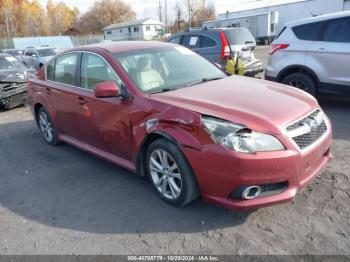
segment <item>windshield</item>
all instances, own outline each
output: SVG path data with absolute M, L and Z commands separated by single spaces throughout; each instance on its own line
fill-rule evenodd
M 235 29 L 228 29 L 224 31 L 226 38 L 230 45 L 237 45 L 256 44 L 255 38 L 253 36 L 250 32 L 250 31 L 244 28 L 239 28 Z
M 40 57 L 43 57 L 54 56 L 59 53 L 59 50 L 57 49 L 51 48 L 49 49 L 43 49 L 37 50 Z
M 211 79 L 222 78 L 226 76 L 223 72 L 205 59 L 186 48 L 179 46 L 180 47 L 175 47 L 156 49 L 147 49 L 131 53 L 114 54 L 114 57 L 122 66 L 131 79 L 133 80 L 140 90 L 146 93 L 153 93 L 172 90 L 174 89 L 186 87 L 194 84 L 211 80 Z
M 0 60 L 0 70 L 4 70 L 15 69 L 25 70 L 25 69 L 24 65 L 15 58 L 10 56 L 6 57 L 1 57 Z

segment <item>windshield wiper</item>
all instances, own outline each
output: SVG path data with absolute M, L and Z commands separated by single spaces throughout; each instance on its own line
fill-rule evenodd
M 187 87 L 203 83 L 211 81 L 219 80 L 225 78 L 223 77 L 214 77 L 210 78 L 204 78 L 199 81 L 193 82 L 186 85 L 186 87 Z
M 154 94 L 168 92 L 173 90 L 175 89 L 167 88 L 162 88 L 162 89 L 152 92 L 150 92 L 150 94 Z

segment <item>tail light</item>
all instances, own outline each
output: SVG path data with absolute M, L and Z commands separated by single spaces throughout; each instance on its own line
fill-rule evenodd
M 275 53 L 276 51 L 285 49 L 289 47 L 289 44 L 272 44 L 270 45 L 269 54 L 271 55 Z
M 228 42 L 224 33 L 224 32 L 221 31 L 220 34 L 220 38 L 222 46 L 221 51 L 221 59 L 223 60 L 227 60 L 231 55 L 231 50 Z

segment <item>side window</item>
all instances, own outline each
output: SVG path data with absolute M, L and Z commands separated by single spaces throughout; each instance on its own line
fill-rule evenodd
M 348 18 L 346 19 L 342 19 L 330 21 L 327 25 L 324 31 L 322 41 L 331 42 L 346 43 L 350 43 L 350 19 Z
M 100 57 L 96 55 L 88 53 L 84 53 L 82 58 L 81 71 L 81 85 L 82 87 L 90 90 L 94 90 L 97 84 L 102 82 L 109 81 L 113 81 L 120 87 L 122 87 L 122 83 L 120 79 L 116 74 L 110 65 L 104 60 Z
M 172 38 L 169 40 L 170 43 L 179 44 L 181 43 L 181 36 L 177 36 Z
M 202 48 L 206 48 L 213 47 L 217 45 L 216 41 L 210 38 L 211 37 L 204 36 L 200 36 L 200 47 Z
M 46 73 L 46 79 L 49 80 L 53 81 L 54 79 L 54 75 L 55 61 L 51 62 L 48 66 L 47 64 Z
M 199 36 L 197 35 L 185 35 L 183 41 L 183 45 L 191 49 L 197 48 L 201 47 L 200 46 Z
M 293 30 L 298 39 L 302 40 L 315 41 L 319 40 L 323 29 L 325 24 L 324 22 L 315 22 L 317 23 L 312 23 L 298 26 L 294 27 Z
M 57 82 L 70 85 L 75 85 L 75 76 L 78 57 L 78 53 L 72 53 L 74 54 L 69 54 L 63 55 L 56 59 L 56 61 L 53 79 L 56 83 Z

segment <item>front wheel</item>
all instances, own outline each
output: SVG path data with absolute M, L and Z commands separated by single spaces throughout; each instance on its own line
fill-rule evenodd
M 199 197 L 199 191 L 195 177 L 192 170 L 183 154 L 176 145 L 164 139 L 159 139 L 152 143 L 149 148 L 146 156 L 147 172 L 153 185 L 161 199 L 162 199 L 167 203 L 174 206 L 183 206 L 195 200 Z

